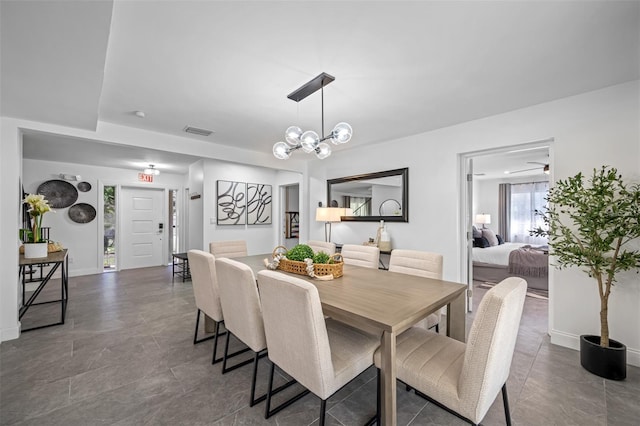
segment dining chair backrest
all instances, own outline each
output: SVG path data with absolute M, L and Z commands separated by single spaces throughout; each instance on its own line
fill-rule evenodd
M 218 258 L 216 262 L 216 268 L 219 281 L 220 296 L 225 322 L 225 327 L 255 352 L 260 352 L 266 348 L 266 342 L 261 305 L 256 282 L 252 269 L 245 264 L 226 258 Z
M 461 404 L 468 406 L 459 410 L 465 412 L 475 412 L 480 420 L 486 413 L 508 378 L 527 289 L 527 283 L 523 278 L 509 277 L 491 289 L 483 296 L 469 333 L 462 368 L 458 382 L 458 394 Z
M 196 304 L 197 308 L 216 321 L 222 321 L 223 317 L 215 265 L 215 258 L 212 254 L 199 250 L 189 250 L 187 254 Z
M 378 247 L 352 244 L 346 244 L 342 246 L 341 254 L 345 264 L 378 269 L 380 251 Z
M 314 240 L 307 241 L 307 245 L 311 247 L 314 253 L 323 252 L 329 255 L 333 255 L 336 250 L 336 244 L 331 242 L 326 242 Z
M 217 258 L 230 258 L 243 257 L 248 256 L 247 246 L 246 241 L 242 240 L 232 240 L 228 241 L 214 241 L 210 242 L 209 247 L 209 251 Z
M 421 251 L 401 249 L 394 249 L 391 253 L 389 264 L 389 271 L 437 279 L 442 279 L 443 269 L 443 258 L 442 254 Z
M 328 392 L 326 385 L 334 376 L 329 340 L 318 292 L 315 286 L 301 279 L 273 271 L 264 271 L 258 272 L 258 282 L 262 304 L 266 338 L 269 352 L 269 359 L 315 394 L 325 399 Z

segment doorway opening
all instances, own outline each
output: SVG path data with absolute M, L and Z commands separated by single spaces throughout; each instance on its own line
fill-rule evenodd
M 103 193 L 104 207 L 103 214 L 104 220 L 103 222 L 104 226 L 103 265 L 104 271 L 113 271 L 117 270 L 116 259 L 116 186 L 104 186 Z
M 533 143 L 504 147 L 497 149 L 460 154 L 460 169 L 462 173 L 460 224 L 461 246 L 461 276 L 467 277 L 468 289 L 468 308 L 470 312 L 479 300 L 473 301 L 474 290 L 486 290 L 508 276 L 519 276 L 527 280 L 531 297 L 549 298 L 548 249 L 545 241 L 539 241 L 528 234 L 541 219 L 535 210 L 543 210 L 546 194 L 553 171 L 550 167 L 553 139 Z M 526 262 L 537 262 L 524 268 L 518 267 L 526 256 Z M 540 258 L 533 256 L 533 252 L 520 253 L 525 250 L 540 250 Z M 525 276 L 528 270 L 536 271 L 535 276 Z
M 281 211 L 285 212 L 282 221 L 283 236 L 282 244 L 289 249 L 293 247 L 299 243 L 299 234 L 300 230 L 299 226 L 300 222 L 299 201 L 299 185 L 297 184 L 281 186 L 283 205 Z
M 177 201 L 178 191 L 174 189 L 168 190 L 168 228 L 171 234 L 168 242 L 169 246 L 169 257 L 168 262 L 172 263 L 172 253 L 178 253 L 180 249 L 179 214 L 177 207 L 178 199 Z

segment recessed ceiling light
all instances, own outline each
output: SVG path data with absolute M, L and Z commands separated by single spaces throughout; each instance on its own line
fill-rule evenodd
M 145 112 L 140 110 L 138 110 L 134 112 L 135 115 L 140 118 L 145 118 Z

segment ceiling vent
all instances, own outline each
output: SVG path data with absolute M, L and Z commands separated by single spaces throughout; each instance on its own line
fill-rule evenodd
M 185 132 L 201 136 L 209 136 L 214 132 L 209 130 L 203 129 L 198 128 L 190 126 L 186 126 L 184 129 Z

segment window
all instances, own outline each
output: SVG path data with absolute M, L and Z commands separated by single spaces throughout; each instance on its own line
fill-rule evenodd
M 539 226 L 545 226 L 541 216 L 535 214 L 535 210 L 543 210 L 546 204 L 546 198 L 549 188 L 549 182 L 533 182 L 535 183 L 513 184 L 510 185 L 511 191 L 510 216 L 510 242 L 516 242 L 540 245 L 548 243 L 547 237 L 542 237 L 530 236 L 529 231 Z

